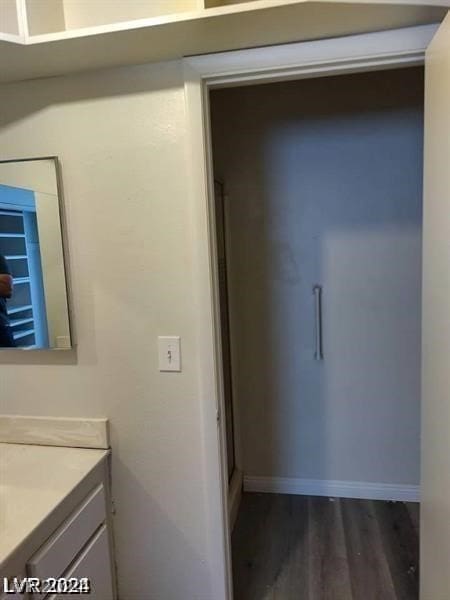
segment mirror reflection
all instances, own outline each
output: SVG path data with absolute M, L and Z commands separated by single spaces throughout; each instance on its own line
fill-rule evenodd
M 0 162 L 0 348 L 42 349 L 51 348 L 66 349 L 71 348 L 71 343 L 64 262 L 56 158 Z

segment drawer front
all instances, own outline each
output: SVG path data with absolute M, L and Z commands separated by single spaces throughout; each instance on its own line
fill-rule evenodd
M 0 594 L 0 600 L 25 600 L 30 597 L 29 596 L 28 594 L 10 593 Z
M 8 585 L 1 577 L 0 580 L 1 589 L 0 587 L 0 600 L 14 600 L 18 599 L 22 600 L 26 600 L 30 597 L 28 593 L 21 593 L 17 592 L 13 593 L 6 593 L 6 585 L 8 586 L 8 590 L 14 589 L 13 578 L 9 578 Z M 24 581 L 26 576 L 23 574 L 16 577 L 18 583 Z
M 66 571 L 71 563 L 106 518 L 105 503 L 105 492 L 102 483 L 92 491 L 75 511 L 56 531 L 28 562 L 27 567 L 28 575 L 43 580 L 53 577 L 58 578 Z
M 103 525 L 86 547 L 71 568 L 64 575 L 64 579 L 74 578 L 79 579 L 85 578 L 89 579 L 90 589 L 89 593 L 78 594 L 74 597 L 82 599 L 83 598 L 91 600 L 114 600 L 110 552 L 109 547 L 109 539 L 107 529 L 105 525 Z M 55 594 L 48 597 L 48 600 L 67 600 L 67 594 Z
M 0 591 L 0 600 L 26 600 L 29 598 L 29 594 L 15 593 L 1 593 Z M 2 590 L 4 589 L 2 586 Z

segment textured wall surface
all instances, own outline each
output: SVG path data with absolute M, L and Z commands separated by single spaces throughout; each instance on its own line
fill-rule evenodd
M 207 533 L 201 423 L 196 352 L 189 208 L 186 197 L 185 116 L 183 85 L 180 63 L 167 63 L 149 67 L 141 67 L 11 85 L 0 89 L 0 146 L 3 159 L 55 155 L 61 159 L 69 244 L 72 299 L 77 350 L 69 353 L 2 353 L 0 413 L 63 416 L 106 416 L 111 419 L 113 492 L 116 505 L 116 541 L 120 591 L 122 600 L 212 599 Z M 183 373 L 177 374 L 158 373 L 156 336 L 166 334 L 181 335 L 183 348 Z

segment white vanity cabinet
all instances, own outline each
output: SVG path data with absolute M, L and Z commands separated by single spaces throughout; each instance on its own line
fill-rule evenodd
M 14 542 L 14 549 L 0 561 L 0 600 L 19 598 L 23 600 L 59 600 L 68 596 L 93 600 L 116 600 L 115 586 L 108 467 L 109 452 L 68 448 L 43 448 L 36 445 L 33 455 L 35 461 L 40 461 L 40 465 L 34 465 L 39 474 L 39 488 L 30 473 L 28 504 L 21 496 L 16 501 L 12 485 L 5 498 L 9 504 L 7 514 L 11 514 L 18 504 L 14 522 L 22 515 L 29 520 L 29 528 L 24 530 Z M 29 584 L 39 580 L 40 590 L 28 589 L 29 593 L 5 593 L 5 577 L 10 581 L 9 588 L 14 590 L 14 580 L 19 581 L 25 578 Z M 6 521 L 5 536 L 11 535 L 15 523 Z M 42 481 L 48 468 L 48 481 Z M 16 450 L 11 445 L 7 448 L 14 454 Z M 35 485 L 35 498 L 33 503 L 33 485 Z M 68 594 L 71 589 L 81 592 Z M 23 451 L 20 461 L 24 462 Z M 57 477 L 60 469 L 61 480 Z
M 10 592 L 8 593 L 4 592 L 5 586 L 5 584 L 2 579 L 2 584 L 1 591 L 5 593 L 0 593 L 0 600 L 29 600 L 30 596 L 28 594 L 24 594 L 17 592 Z M 20 579 L 24 578 L 27 576 L 23 573 L 20 577 Z M 12 584 L 10 583 L 7 585 L 9 586 Z
M 109 538 L 107 529 L 104 524 L 96 533 L 83 550 L 75 561 L 71 568 L 65 574 L 67 579 L 73 578 L 79 582 L 83 579 L 87 579 L 89 583 L 89 590 L 86 594 L 81 593 L 76 597 L 89 598 L 93 600 L 104 600 L 108 598 L 114 598 L 109 547 Z M 61 600 L 67 597 L 67 593 L 58 593 L 49 596 L 49 600 Z
M 83 590 L 75 580 L 85 579 L 87 584 L 86 593 L 75 594 L 79 597 L 106 599 L 113 598 L 111 559 L 109 536 L 106 513 L 106 494 L 104 484 L 100 483 L 87 496 L 81 504 L 61 525 L 48 540 L 27 562 L 26 570 L 29 577 L 36 578 L 42 581 L 48 581 L 58 580 L 48 587 L 50 591 L 50 598 L 58 598 L 67 595 L 67 590 L 71 586 Z M 44 598 L 47 594 L 32 594 L 32 597 Z M 68 581 L 71 577 L 74 581 Z

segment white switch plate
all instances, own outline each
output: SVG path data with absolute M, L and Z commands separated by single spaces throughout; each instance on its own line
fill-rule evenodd
M 180 336 L 158 336 L 159 371 L 164 372 L 181 372 L 181 353 Z

